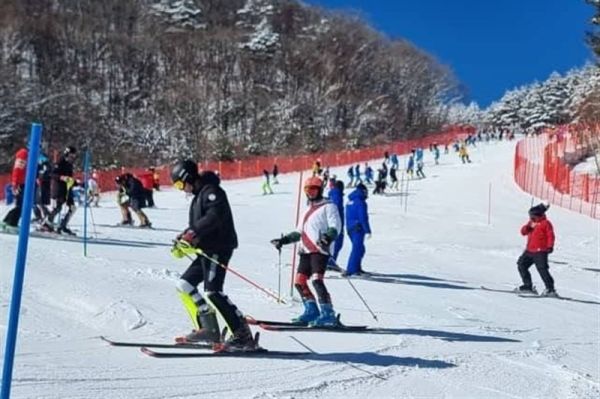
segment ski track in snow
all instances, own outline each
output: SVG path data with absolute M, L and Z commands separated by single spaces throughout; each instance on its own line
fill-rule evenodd
M 148 209 L 149 218 L 159 230 L 120 229 L 113 226 L 120 216 L 109 195 L 93 211 L 96 222 L 111 225 L 92 228 L 104 242 L 88 246 L 89 257 L 82 256 L 81 243 L 31 238 L 27 266 L 12 390 L 15 398 L 74 399 L 137 398 L 141 399 L 178 398 L 363 398 L 600 398 L 599 344 L 596 330 L 600 320 L 599 291 L 598 222 L 553 205 L 548 214 L 557 232 L 557 245 L 550 264 L 560 294 L 590 303 L 546 299 L 532 300 L 513 295 L 480 290 L 480 286 L 509 289 L 519 283 L 515 262 L 525 244 L 518 231 L 526 219 L 531 197 L 517 188 L 512 179 L 513 143 L 491 143 L 470 150 L 475 163 L 462 166 L 455 154 L 443 155 L 443 163 L 437 167 L 426 161 L 428 179 L 410 182 L 409 195 L 369 196 L 369 206 L 373 238 L 366 242 L 365 270 L 378 273 L 371 278 L 351 280 L 379 317 L 376 323 L 346 281 L 338 277 L 326 279 L 335 307 L 346 324 L 367 324 L 382 331 L 354 334 L 261 331 L 261 345 L 274 350 L 304 350 L 292 337 L 318 353 L 305 359 L 152 359 L 133 348 L 109 347 L 98 339 L 101 334 L 115 339 L 167 342 L 192 328 L 175 292 L 175 283 L 190 261 L 170 258 L 169 243 L 185 226 L 190 199 L 169 189 L 155 193 L 160 209 Z M 277 255 L 267 241 L 293 229 L 298 174 L 281 174 L 276 196 L 260 196 L 261 178 L 223 182 L 231 202 L 240 241 L 229 266 L 276 293 L 280 284 L 283 305 L 229 274 L 224 289 L 242 311 L 257 318 L 286 320 L 301 311 L 301 303 L 290 296 L 291 246 L 282 251 L 281 283 Z M 0 328 L 5 337 L 17 236 L 1 235 L 0 302 Z M 338 264 L 345 266 L 350 249 L 347 236 Z M 82 230 L 83 212 L 74 215 L 73 226 Z M 488 190 L 492 182 L 491 221 L 488 225 Z M 337 176 L 345 176 L 346 167 L 331 169 Z M 535 285 L 543 288 L 536 271 L 531 269 Z

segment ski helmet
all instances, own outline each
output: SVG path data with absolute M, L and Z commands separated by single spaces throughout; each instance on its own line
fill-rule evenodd
M 322 198 L 323 190 L 323 184 L 322 180 L 318 177 L 314 176 L 307 179 L 304 184 L 304 190 L 309 200 L 317 200 Z
M 175 164 L 171 171 L 171 178 L 174 185 L 179 183 L 180 184 L 187 183 L 192 185 L 198 175 L 198 168 L 196 162 L 189 159 L 180 161 Z

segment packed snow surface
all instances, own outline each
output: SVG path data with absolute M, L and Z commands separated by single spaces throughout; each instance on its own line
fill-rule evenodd
M 379 274 L 370 280 L 351 280 L 378 318 L 376 322 L 348 283 L 332 272 L 326 283 L 343 322 L 381 328 L 379 332 L 355 333 L 261 331 L 261 345 L 271 350 L 314 351 L 318 354 L 298 359 L 157 359 L 146 356 L 135 348 L 110 347 L 98 338 L 102 335 L 115 339 L 171 342 L 175 336 L 191 331 L 191 324 L 173 288 L 190 261 L 170 257 L 170 242 L 186 225 L 190 198 L 169 188 L 154 195 L 158 208 L 146 211 L 157 230 L 144 230 L 108 227 L 119 221 L 120 214 L 111 195 L 104 196 L 100 208 L 92 208 L 97 236 L 84 258 L 81 243 L 35 238 L 30 241 L 12 388 L 12 398 L 138 398 L 433 398 L 600 398 L 599 341 L 599 222 L 553 205 L 547 213 L 556 230 L 557 242 L 550 262 L 558 293 L 573 300 L 519 297 L 513 294 L 484 291 L 481 286 L 509 290 L 520 283 L 515 262 L 526 242 L 519 233 L 533 199 L 515 185 L 512 175 L 514 143 L 492 143 L 470 149 L 472 164 L 462 165 L 454 152 L 442 156 L 440 166 L 433 165 L 431 154 L 426 150 L 426 179 L 410 181 L 407 196 L 392 192 L 384 196 L 371 195 L 368 201 L 373 237 L 368 242 L 363 268 Z M 294 228 L 299 173 L 281 175 L 272 195 L 261 195 L 261 179 L 223 182 L 233 209 L 240 245 L 229 266 L 276 293 L 279 285 L 278 255 L 268 241 Z M 256 318 L 287 320 L 302 311 L 297 295 L 290 299 L 291 246 L 282 253 L 281 293 L 287 304 L 281 304 L 229 273 L 224 289 L 243 312 Z M 0 235 L 0 319 L 3 357 L 17 240 L 17 236 Z M 83 214 L 80 209 L 71 223 L 82 234 Z M 347 238 L 339 261 L 344 267 L 350 250 Z M 534 283 L 541 292 L 543 284 L 533 266 Z M 345 178 L 346 167 L 332 171 Z M 491 192 L 491 220 L 487 223 Z

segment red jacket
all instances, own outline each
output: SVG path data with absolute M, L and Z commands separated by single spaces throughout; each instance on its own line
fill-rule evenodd
M 146 190 L 151 190 L 153 189 L 154 181 L 153 174 L 150 172 L 145 172 L 139 175 L 139 179 Z
M 521 235 L 528 236 L 526 250 L 533 253 L 541 252 L 545 252 L 554 247 L 555 237 L 552 224 L 545 216 L 541 216 L 535 224 L 535 227 L 532 227 L 533 222 L 530 221 L 521 228 Z
M 16 152 L 15 161 L 12 172 L 11 181 L 12 185 L 16 188 L 20 185 L 25 184 L 26 167 L 28 155 L 28 151 L 26 148 L 22 148 Z

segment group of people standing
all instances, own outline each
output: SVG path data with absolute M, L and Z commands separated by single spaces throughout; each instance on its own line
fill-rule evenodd
M 42 151 L 39 157 L 36 185 L 34 213 L 36 221 L 40 223 L 40 229 L 46 231 L 53 231 L 70 235 L 75 234 L 69 229 L 68 224 L 76 209 L 72 189 L 77 182 L 73 176 L 73 165 L 77 152 L 74 147 L 70 146 L 65 148 L 58 161 L 52 166 L 46 154 Z M 11 189 L 14 199 L 14 207 L 8 212 L 3 221 L 4 229 L 17 231 L 22 212 L 26 168 L 29 150 L 26 146 L 17 151 L 11 175 Z M 67 205 L 67 213 L 61 218 L 59 223 L 55 225 L 55 219 L 61 212 L 63 205 Z M 50 209 L 51 199 L 55 205 Z

